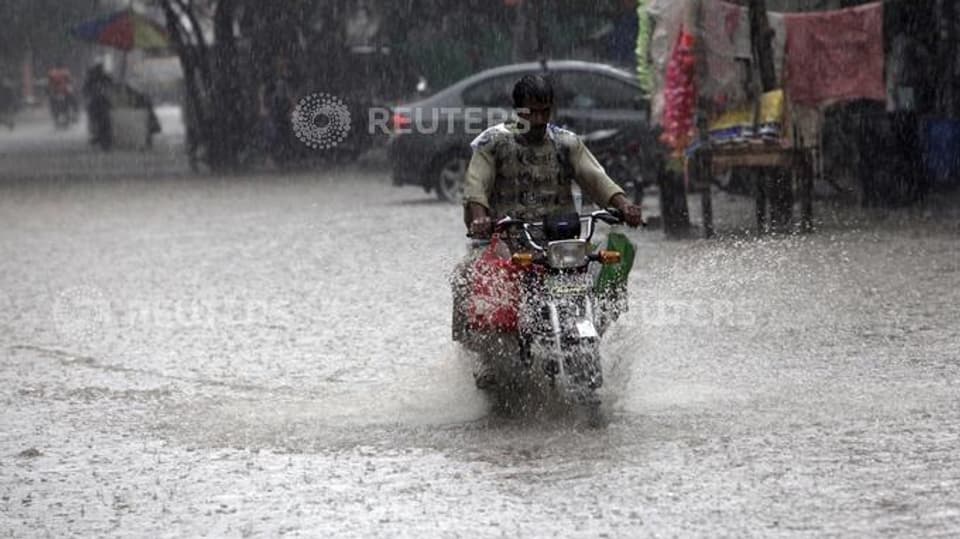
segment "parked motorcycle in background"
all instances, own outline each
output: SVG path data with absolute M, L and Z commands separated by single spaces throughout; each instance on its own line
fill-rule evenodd
M 71 94 L 59 93 L 53 93 L 49 98 L 50 111 L 55 126 L 60 129 L 65 129 L 78 121 L 76 104 Z
M 582 139 L 611 179 L 617 183 L 631 200 L 638 204 L 642 201 L 644 189 L 655 183 L 658 166 L 657 143 L 648 129 L 639 125 L 635 127 L 615 129 L 602 129 L 585 134 Z
M 47 87 L 50 110 L 52 118 L 56 127 L 62 129 L 67 128 L 78 120 L 78 103 L 74 92 L 71 75 L 68 69 L 61 67 L 56 67 L 49 70 L 47 78 Z

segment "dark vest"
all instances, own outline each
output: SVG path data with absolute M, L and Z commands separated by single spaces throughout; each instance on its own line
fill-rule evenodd
M 571 143 L 576 141 L 573 134 L 551 126 L 541 144 L 536 146 L 528 146 L 521 143 L 515 131 L 501 127 L 494 137 L 492 152 L 495 161 L 496 175 L 490 200 L 491 208 L 497 219 L 506 215 L 526 220 L 538 220 L 551 213 L 576 211 L 571 190 L 574 175 L 569 156 Z

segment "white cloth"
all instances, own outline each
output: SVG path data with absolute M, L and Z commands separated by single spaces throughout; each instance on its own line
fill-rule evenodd
M 722 109 L 728 106 L 742 104 L 746 99 L 746 84 L 749 76 L 758 81 L 759 74 L 753 58 L 750 32 L 749 9 L 722 1 L 706 1 L 703 8 L 703 27 L 700 35 L 704 35 L 706 61 L 708 72 L 701 95 L 711 100 Z M 768 12 L 769 25 L 774 34 L 774 38 L 771 43 L 777 79 L 782 82 L 786 36 L 785 16 L 781 13 Z
M 752 60 L 750 36 L 749 11 L 745 8 L 717 0 L 650 0 L 648 12 L 655 22 L 651 37 L 650 54 L 652 62 L 653 88 L 651 99 L 651 119 L 654 124 L 661 124 L 665 104 L 664 95 L 665 77 L 673 46 L 681 29 L 692 20 L 692 10 L 698 3 L 703 6 L 702 27 L 693 31 L 707 41 L 707 64 L 710 72 L 706 79 L 706 86 L 701 92 L 715 101 L 744 102 L 747 65 L 755 71 L 756 66 L 738 60 Z M 786 39 L 786 26 L 784 13 L 768 12 L 769 24 L 774 33 L 772 45 L 778 80 L 782 77 Z M 727 17 L 733 11 L 737 16 Z

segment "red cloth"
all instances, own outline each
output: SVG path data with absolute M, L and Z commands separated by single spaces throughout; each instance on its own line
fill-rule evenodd
M 518 325 L 518 308 L 520 300 L 520 292 L 522 268 L 513 264 L 510 259 L 503 260 L 496 254 L 499 240 L 495 238 L 474 263 L 472 273 L 471 293 L 467 307 L 469 324 L 474 329 L 482 331 L 516 332 Z
M 817 105 L 830 101 L 863 98 L 885 101 L 886 97 L 884 73 L 883 22 L 883 6 L 880 2 L 841 10 L 786 15 L 787 36 L 786 49 L 786 87 L 789 98 L 797 104 Z

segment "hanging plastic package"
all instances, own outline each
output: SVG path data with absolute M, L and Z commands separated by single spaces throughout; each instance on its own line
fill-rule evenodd
M 595 281 L 595 288 L 598 294 L 605 294 L 611 292 L 618 292 L 626 289 L 627 280 L 633 265 L 636 251 L 635 247 L 625 235 L 619 232 L 612 232 L 608 234 L 607 250 L 620 252 L 621 256 L 620 263 L 603 266 Z

